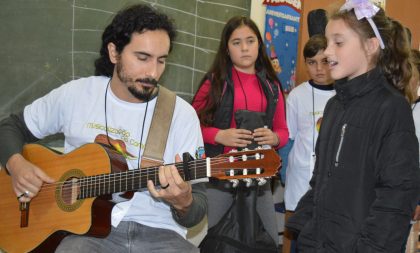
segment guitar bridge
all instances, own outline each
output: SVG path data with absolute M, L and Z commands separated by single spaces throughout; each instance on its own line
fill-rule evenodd
M 21 213 L 21 222 L 20 227 L 28 227 L 29 214 L 29 210 L 30 202 L 22 202 L 18 203 L 20 204 L 19 208 Z

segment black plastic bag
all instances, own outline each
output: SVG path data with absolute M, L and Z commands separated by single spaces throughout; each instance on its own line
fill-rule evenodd
M 242 181 L 235 190 L 233 203 L 226 213 L 218 223 L 209 230 L 199 247 L 201 253 L 278 253 L 277 245 L 264 227 L 260 217 L 256 209 L 258 190 L 258 185 L 254 182 L 252 186 L 247 188 Z

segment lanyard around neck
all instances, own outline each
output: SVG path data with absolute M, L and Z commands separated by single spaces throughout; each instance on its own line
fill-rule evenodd
M 239 81 L 241 89 L 243 93 L 245 100 L 245 105 L 247 111 L 248 109 L 247 98 L 242 82 L 238 72 L 235 68 L 233 68 Z M 262 93 L 263 95 L 261 85 L 257 86 L 259 87 L 261 97 L 260 102 L 260 110 L 262 113 L 263 109 L 263 104 Z M 259 82 L 258 78 L 257 81 Z

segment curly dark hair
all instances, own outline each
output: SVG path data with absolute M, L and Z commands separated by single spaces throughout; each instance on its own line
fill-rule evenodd
M 115 65 L 109 60 L 108 44 L 112 42 L 116 47 L 117 52 L 121 53 L 126 45 L 130 42 L 133 33 L 142 33 L 146 31 L 161 30 L 165 30 L 168 34 L 170 41 L 170 50 L 171 52 L 173 41 L 176 35 L 174 23 L 167 15 L 160 12 L 147 5 L 137 4 L 129 7 L 118 12 L 109 25 L 105 29 L 102 35 L 102 41 L 99 58 L 95 60 L 95 76 L 105 76 L 112 77 Z

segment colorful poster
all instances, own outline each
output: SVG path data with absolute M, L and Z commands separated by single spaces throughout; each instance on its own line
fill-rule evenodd
M 296 66 L 298 42 L 299 26 L 301 11 L 301 0 L 265 0 L 263 4 L 267 5 L 266 12 L 266 17 L 264 39 L 267 53 L 271 60 L 274 68 L 281 82 L 284 93 L 288 93 L 295 87 L 296 73 Z

